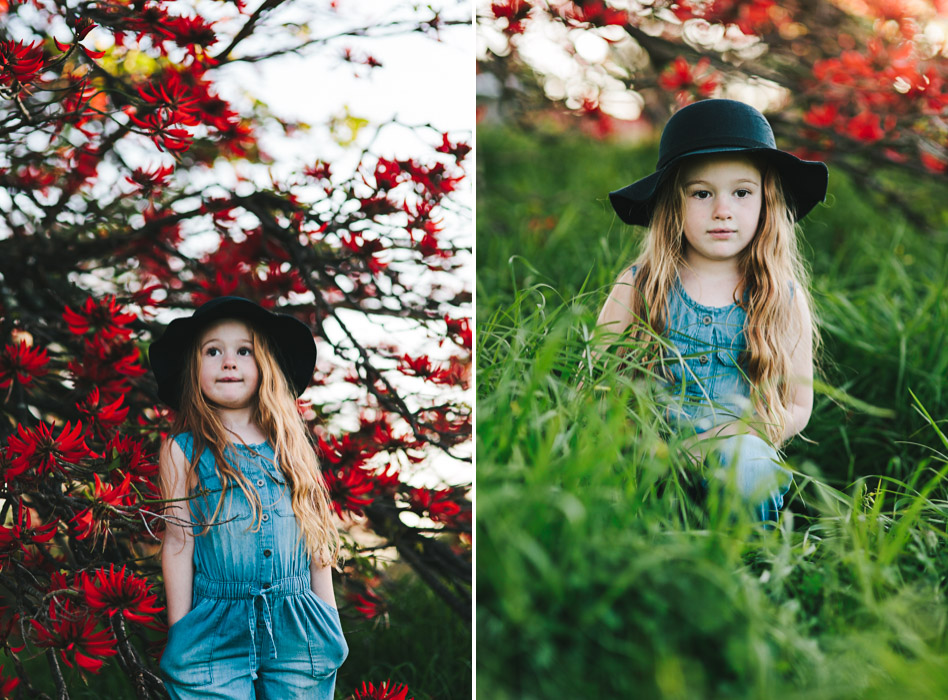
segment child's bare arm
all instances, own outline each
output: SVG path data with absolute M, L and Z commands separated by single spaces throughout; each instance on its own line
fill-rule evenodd
M 813 334 L 811 314 L 804 295 L 798 293 L 794 298 L 799 338 L 792 352 L 790 373 L 791 393 L 791 400 L 789 408 L 789 415 L 783 436 L 785 440 L 802 431 L 808 423 L 813 408 Z
M 317 557 L 313 557 L 310 568 L 311 576 L 311 588 L 316 595 L 333 607 L 336 607 L 331 576 L 331 567 L 320 563 Z
M 598 317 L 597 326 L 603 327 L 608 331 L 615 333 L 622 333 L 632 321 L 630 310 L 632 305 L 634 272 L 631 267 L 624 272 L 620 276 L 613 287 Z
M 192 602 L 194 539 L 189 527 L 190 517 L 186 501 L 168 504 L 165 509 L 166 521 L 164 541 L 161 553 L 162 568 L 167 600 L 168 624 L 172 625 L 190 611 Z M 187 460 L 181 448 L 172 440 L 168 440 L 161 446 L 159 466 L 164 498 L 182 499 L 188 497 L 186 480 Z

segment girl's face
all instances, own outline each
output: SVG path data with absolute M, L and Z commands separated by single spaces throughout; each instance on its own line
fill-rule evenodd
M 711 260 L 716 261 L 731 260 L 744 250 L 756 235 L 760 218 L 762 203 L 761 173 L 748 158 L 738 155 L 717 155 L 686 164 L 682 173 L 685 201 L 683 214 L 684 234 L 688 244 L 685 253 L 686 259 L 692 263 Z
M 200 387 L 206 399 L 220 407 L 230 409 L 241 409 L 250 406 L 257 392 L 259 384 L 259 370 L 254 357 L 254 347 L 251 329 L 243 322 L 235 320 L 223 320 L 207 328 L 199 339 L 200 365 Z

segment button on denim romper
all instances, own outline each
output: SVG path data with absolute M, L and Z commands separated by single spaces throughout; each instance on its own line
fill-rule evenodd
M 212 698 L 223 700 L 308 698 L 332 700 L 336 673 L 348 653 L 337 610 L 311 592 L 310 562 L 292 506 L 289 484 L 273 462 L 274 452 L 269 444 L 230 447 L 225 455 L 247 477 L 258 492 L 263 506 L 263 519 L 259 531 L 251 533 L 252 507 L 240 488 L 233 484 L 225 497 L 220 513 L 205 535 L 199 535 L 205 523 L 211 522 L 222 490 L 210 449 L 205 449 L 197 465 L 199 483 L 190 502 L 194 536 L 194 578 L 191 610 L 169 629 L 167 644 L 160 666 L 168 692 L 173 699 Z M 192 451 L 192 435 L 186 432 L 174 438 L 190 462 Z
M 670 423 L 679 431 L 702 433 L 715 426 L 729 422 L 751 413 L 750 385 L 740 360 L 741 354 L 747 348 L 744 333 L 747 313 L 735 303 L 720 307 L 710 307 L 699 304 L 688 295 L 677 277 L 676 282 L 669 294 L 667 336 L 675 347 L 666 351 L 663 361 L 669 377 L 670 394 L 668 408 Z M 759 504 L 754 507 L 755 516 L 762 521 L 775 521 L 792 482 L 792 473 L 778 465 L 781 459 L 776 449 L 755 434 L 727 436 L 716 444 L 716 451 L 720 462 L 728 471 L 742 497 L 749 502 Z

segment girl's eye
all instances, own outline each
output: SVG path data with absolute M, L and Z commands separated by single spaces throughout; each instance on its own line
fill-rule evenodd
M 221 353 L 219 348 L 211 347 L 213 348 L 210 348 L 206 349 L 205 353 L 207 356 L 212 357 L 216 356 Z
M 740 198 L 745 198 L 751 195 L 752 194 L 749 190 L 745 189 L 738 189 L 735 194 Z
M 252 349 L 248 347 L 243 347 L 238 350 L 238 355 L 245 356 L 252 356 Z
M 711 196 L 710 192 L 706 190 L 699 190 L 692 193 L 691 196 L 697 199 L 706 199 Z

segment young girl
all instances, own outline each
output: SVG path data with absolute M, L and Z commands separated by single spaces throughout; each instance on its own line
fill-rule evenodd
M 674 428 L 688 432 L 690 451 L 703 456 L 712 449 L 760 521 L 775 520 L 792 479 L 775 449 L 806 426 L 811 412 L 814 336 L 806 278 L 797 248 L 794 225 L 825 197 L 828 171 L 823 163 L 804 161 L 777 149 L 770 125 L 757 109 L 731 100 L 705 100 L 680 109 L 668 122 L 662 134 L 657 172 L 609 195 L 615 211 L 625 223 L 649 227 L 639 257 L 618 279 L 599 316 L 598 324 L 615 333 L 628 333 L 647 342 L 660 336 L 655 359 L 670 388 L 669 415 Z
M 168 506 L 162 561 L 170 628 L 160 667 L 171 698 L 275 698 L 333 698 L 336 671 L 348 653 L 334 601 L 330 565 L 338 555 L 338 537 L 331 519 L 329 496 L 295 401 L 312 377 L 317 353 L 311 331 L 295 318 L 270 312 L 244 298 L 224 297 L 207 302 L 190 317 L 173 321 L 148 352 L 162 400 L 176 410 L 173 434 L 161 447 L 160 480 Z

